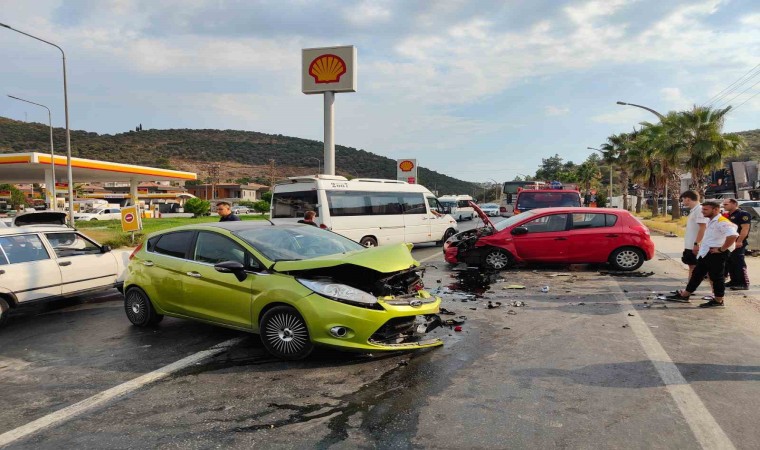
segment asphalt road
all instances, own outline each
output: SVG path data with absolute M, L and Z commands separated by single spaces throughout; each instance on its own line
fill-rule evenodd
M 759 289 L 729 296 L 725 310 L 702 310 L 694 304 L 668 304 L 652 299 L 652 292 L 665 292 L 682 286 L 685 272 L 678 262 L 662 257 L 646 263 L 641 270 L 656 272 L 649 278 L 620 278 L 599 275 L 597 268 L 584 266 L 529 267 L 501 273 L 482 298 L 471 299 L 467 291 L 446 289 L 456 281 L 442 259 L 440 247 L 428 246 L 413 250 L 417 259 L 429 264 L 425 278 L 428 288 L 441 292 L 445 308 L 467 317 L 462 333 L 446 328 L 435 331 L 446 342 L 442 348 L 410 354 L 360 355 L 321 350 L 303 362 L 280 362 L 269 357 L 255 336 L 196 323 L 166 318 L 156 329 L 137 329 L 128 324 L 117 292 L 69 300 L 15 315 L 0 333 L 0 408 L 0 442 L 22 429 L 29 434 L 6 441 L 9 448 L 249 448 L 256 445 L 268 448 L 599 448 L 757 448 L 760 437 L 757 401 L 760 397 L 760 315 Z M 223 342 L 231 346 L 157 381 L 143 385 L 92 408 L 70 406 Z M 40 421 L 69 406 L 67 420 L 48 425 Z M 510 284 L 524 284 L 524 290 L 504 289 Z M 503 303 L 499 308 L 487 309 L 487 301 Z M 513 301 L 524 301 L 527 306 L 510 306 Z

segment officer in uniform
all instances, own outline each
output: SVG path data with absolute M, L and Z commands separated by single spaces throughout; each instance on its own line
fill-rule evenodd
M 728 214 L 728 219 L 738 227 L 739 236 L 736 241 L 735 248 L 731 253 L 727 262 L 727 272 L 730 277 L 730 281 L 727 285 L 732 290 L 747 290 L 750 284 L 745 259 L 747 240 L 751 225 L 751 215 L 745 211 L 740 209 L 737 200 L 733 199 L 728 199 L 723 202 L 723 208 Z

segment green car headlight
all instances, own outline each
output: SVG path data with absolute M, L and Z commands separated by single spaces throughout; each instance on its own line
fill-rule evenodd
M 333 300 L 365 307 L 375 307 L 378 303 L 376 297 L 366 292 L 347 285 L 326 281 L 321 281 L 302 279 L 297 279 L 298 282 L 316 293 Z

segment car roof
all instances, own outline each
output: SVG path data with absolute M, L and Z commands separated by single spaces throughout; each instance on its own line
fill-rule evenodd
M 23 225 L 25 226 L 20 226 L 4 228 L 0 228 L 0 236 L 29 233 L 46 232 L 59 232 L 64 231 L 71 232 L 75 232 L 76 230 L 72 228 L 66 226 L 36 225 Z

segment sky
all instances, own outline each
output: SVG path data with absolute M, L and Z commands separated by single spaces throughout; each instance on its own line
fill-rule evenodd
M 142 123 L 144 129 L 192 128 L 245 130 L 323 140 L 322 96 L 301 94 L 301 48 L 355 45 L 358 51 L 358 92 L 335 94 L 335 143 L 358 148 L 392 158 L 417 158 L 419 165 L 468 181 L 499 182 L 534 173 L 543 159 L 557 154 L 579 164 L 611 134 L 630 131 L 642 121 L 656 121 L 655 115 L 636 107 L 616 105 L 618 100 L 647 106 L 663 113 L 708 103 L 719 92 L 760 64 L 760 3 L 748 0 L 591 0 L 470 1 L 373 0 L 369 1 L 305 0 L 70 0 L 0 1 L 0 22 L 58 44 L 66 51 L 71 128 L 109 134 L 125 132 Z M 55 126 L 64 126 L 61 57 L 55 48 L 0 27 L 0 92 L 50 106 Z M 760 129 L 760 86 L 760 75 L 716 104 L 739 106 L 727 116 L 725 131 Z M 0 117 L 47 123 L 46 110 L 0 96 Z

